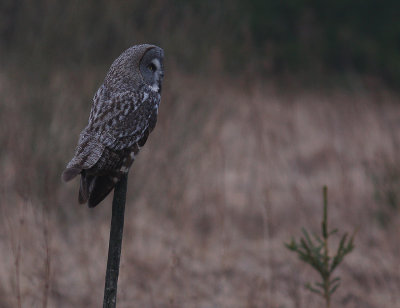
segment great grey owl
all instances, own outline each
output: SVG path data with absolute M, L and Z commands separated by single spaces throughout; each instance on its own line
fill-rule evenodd
M 149 133 L 155 128 L 161 95 L 162 80 L 164 75 L 163 66 L 164 53 L 162 49 L 153 45 L 144 44 L 134 46 L 126 50 L 113 62 L 103 83 L 94 96 L 88 124 L 81 133 L 74 156 L 67 166 L 62 175 L 63 181 L 69 181 L 80 174 L 79 203 L 87 203 L 89 207 L 94 207 L 108 195 L 122 176 L 128 173 L 129 169 L 140 149 L 146 143 Z

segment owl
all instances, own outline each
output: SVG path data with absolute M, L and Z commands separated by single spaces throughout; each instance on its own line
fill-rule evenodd
M 144 44 L 134 46 L 123 52 L 112 64 L 102 84 L 94 96 L 89 118 L 88 125 L 81 132 L 74 156 L 68 164 L 62 175 L 62 179 L 67 182 L 80 175 L 79 203 L 87 203 L 89 207 L 94 207 L 102 201 L 112 190 L 122 177 L 127 174 L 140 149 L 146 142 L 150 132 L 155 128 L 161 96 L 161 90 L 164 73 L 163 66 L 164 53 L 162 49 L 153 45 Z

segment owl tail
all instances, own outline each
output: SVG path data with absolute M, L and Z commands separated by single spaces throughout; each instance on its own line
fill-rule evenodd
M 112 177 L 107 175 L 101 176 L 92 176 L 86 174 L 84 169 L 81 174 L 80 188 L 78 197 L 79 203 L 83 204 L 87 202 L 89 208 L 92 208 L 99 204 L 112 190 L 115 186 L 115 182 L 114 182 Z

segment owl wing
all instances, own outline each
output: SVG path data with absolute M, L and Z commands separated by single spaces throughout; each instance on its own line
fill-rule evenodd
M 130 148 L 136 143 L 142 146 L 149 133 L 154 127 L 156 123 L 160 96 L 159 94 L 151 91 L 145 92 L 138 91 L 136 92 L 124 92 L 113 97 L 108 104 L 105 104 L 108 108 L 102 108 L 92 123 L 92 129 L 99 132 L 99 140 L 104 146 L 116 151 Z
M 97 167 L 110 169 L 115 162 L 109 160 L 120 159 L 113 151 L 119 151 L 130 148 L 136 144 L 143 146 L 147 139 L 148 134 L 152 131 L 156 124 L 160 95 L 151 91 L 147 92 L 134 92 L 130 91 L 118 94 L 108 100 L 103 100 L 100 98 L 96 100 L 91 113 L 88 126 L 82 132 L 73 159 L 69 162 L 62 176 L 65 182 L 72 179 L 84 170 L 92 168 L 99 161 L 105 161 Z M 109 154 L 112 154 L 117 157 L 112 158 Z
M 100 158 L 104 150 L 105 146 L 99 142 L 93 135 L 91 131 L 86 127 L 81 133 L 75 152 L 75 154 L 71 161 L 67 165 L 65 170 L 62 175 L 63 181 L 69 181 L 79 174 L 82 170 L 91 168 Z

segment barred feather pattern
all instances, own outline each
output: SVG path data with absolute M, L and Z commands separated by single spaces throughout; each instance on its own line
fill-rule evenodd
M 87 127 L 81 132 L 74 156 L 68 164 L 62 176 L 66 182 L 81 174 L 81 179 L 78 199 L 80 203 L 88 203 L 88 207 L 94 207 L 108 195 L 124 174 L 128 173 L 130 168 L 141 148 L 146 142 L 149 134 L 155 128 L 161 96 L 161 83 L 163 75 L 162 66 L 160 77 L 154 79 L 155 84 L 149 84 L 135 76 L 132 88 L 125 85 L 130 82 L 129 74 L 125 74 L 124 61 L 118 58 L 112 65 L 104 83 L 98 90 L 94 97 Z M 138 45 L 139 47 L 146 46 L 139 49 L 143 56 L 153 45 Z M 122 70 L 121 76 L 111 82 L 109 76 L 118 74 L 118 70 Z M 157 50 L 162 61 L 163 51 L 157 47 L 161 52 Z M 138 68 L 136 74 L 141 74 Z M 130 63 L 135 62 L 137 56 Z

